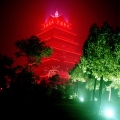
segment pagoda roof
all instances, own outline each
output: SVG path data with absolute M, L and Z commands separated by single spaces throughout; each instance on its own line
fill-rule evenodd
M 61 15 L 57 17 L 56 17 L 52 15 L 51 14 L 47 22 L 50 21 L 54 20 L 55 19 L 60 20 L 58 21 L 66 22 L 66 21 L 62 15 Z
M 56 9 L 55 15 L 50 15 L 47 21 L 47 23 L 46 21 L 43 25 L 42 23 L 42 30 L 48 29 L 49 27 L 54 25 L 57 26 L 58 26 L 65 29 L 70 30 L 71 28 L 71 24 L 65 20 L 63 16 L 58 14 L 58 12 Z
M 63 22 L 67 22 L 62 15 L 59 15 L 57 10 L 56 9 L 55 15 L 50 15 L 50 17 L 49 17 L 47 22 L 54 20 L 58 20 Z

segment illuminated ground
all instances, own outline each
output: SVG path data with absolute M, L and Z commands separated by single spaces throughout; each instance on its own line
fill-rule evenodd
M 51 119 L 54 120 L 60 119 L 63 120 L 67 119 L 65 120 L 120 120 L 119 118 L 117 119 L 112 119 L 104 118 L 101 116 L 96 115 L 95 116 L 94 111 L 96 108 L 93 107 L 93 104 L 86 102 L 85 103 L 76 101 L 62 101 L 60 102 L 50 101 L 50 99 L 42 100 L 34 98 L 32 99 L 34 100 L 28 99 L 21 98 L 23 99 L 21 99 L 17 98 L 19 99 L 10 99 L 12 100 L 5 99 L 7 100 L 3 101 L 7 103 L 3 105 L 2 112 L 5 113 L 0 115 L 8 114 L 4 116 L 4 118 L 8 117 L 11 118 L 16 119 L 14 118 L 25 119 L 29 119 L 34 118 L 32 119 L 36 120 L 39 118 L 41 120 Z M 120 103 L 119 106 L 117 103 L 117 107 L 119 107 Z

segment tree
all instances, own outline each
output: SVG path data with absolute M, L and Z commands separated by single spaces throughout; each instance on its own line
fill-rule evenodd
M 7 88 L 7 84 L 8 80 L 11 76 L 11 74 L 10 74 L 12 70 L 12 66 L 13 62 L 14 62 L 12 58 L 5 55 L 0 54 L 0 89 L 5 90 Z
M 85 72 L 81 69 L 80 68 L 79 64 L 75 64 L 75 65 L 72 70 L 69 71 L 69 74 L 72 82 L 81 81 L 81 82 L 85 82 L 87 77 L 86 75 L 85 77 Z
M 71 77 L 72 82 L 76 82 L 77 84 L 77 92 L 76 90 L 77 93 L 76 93 L 79 98 L 78 94 L 79 94 L 79 82 L 86 82 L 85 87 L 87 89 L 90 91 L 94 90 L 93 91 L 93 95 L 92 100 L 94 100 L 95 93 L 96 87 L 97 82 L 95 77 L 93 76 L 92 75 L 90 71 L 86 70 L 86 67 L 84 66 L 85 64 L 85 60 L 83 59 L 81 59 L 80 63 L 76 64 L 70 72 L 69 70 L 70 79 Z M 94 83 L 94 88 L 93 86 Z
M 57 74 L 53 75 L 53 76 L 49 78 L 49 83 L 51 86 L 52 87 L 57 89 L 57 85 L 59 84 L 60 80 L 60 76 Z
M 32 92 L 35 84 L 36 84 L 35 81 L 39 79 L 39 76 L 38 76 L 31 71 L 29 71 L 27 66 L 23 67 L 22 66 L 18 66 L 13 69 L 15 69 L 14 72 L 14 76 L 11 82 L 10 87 L 11 93 L 17 95 L 25 95 L 31 92 L 31 90 Z
M 120 74 L 120 72 L 118 72 L 119 69 L 120 71 L 120 66 L 116 60 L 115 61 L 116 57 L 119 62 L 120 62 L 119 56 L 115 55 L 115 51 L 116 47 L 115 40 L 117 38 L 118 41 L 118 37 L 115 36 L 119 34 L 106 22 L 105 21 L 101 27 L 99 27 L 95 24 L 92 25 L 90 29 L 88 37 L 83 46 L 83 55 L 81 59 L 81 61 L 83 60 L 85 61 L 84 64 L 86 71 L 90 71 L 93 76 L 98 80 L 100 81 L 99 92 L 99 107 L 101 106 L 101 102 L 102 88 L 103 81 L 107 82 L 108 81 L 113 81 L 113 75 L 116 79 L 115 75 L 119 76 Z M 119 50 L 120 52 L 120 48 L 118 51 L 118 49 L 117 54 Z M 117 72 L 116 69 L 117 69 L 118 69 Z
M 26 65 L 30 66 L 30 70 L 32 71 L 33 66 L 36 65 L 42 61 L 40 60 L 44 57 L 48 57 L 52 55 L 53 49 L 46 45 L 45 42 L 41 41 L 41 39 L 40 39 L 36 36 L 31 36 L 30 38 L 24 39 L 19 40 L 15 42 L 15 45 L 18 50 L 19 48 L 19 51 L 14 54 L 18 57 L 23 56 L 27 57 L 28 64 Z
M 118 89 L 118 94 L 120 97 L 120 27 L 116 27 L 115 29 L 113 38 L 114 42 L 112 43 L 113 45 L 114 59 L 115 57 L 114 62 L 113 66 L 114 70 L 112 77 L 112 82 L 110 86 L 114 88 L 114 89 Z
M 99 89 L 99 109 L 101 105 L 102 88 L 103 82 L 109 82 L 112 84 L 108 85 L 114 87 L 118 88 L 117 83 L 120 83 L 120 63 L 120 29 L 119 27 L 115 29 L 106 22 L 105 21 L 101 27 L 96 26 L 98 25 L 97 24 L 93 24 L 90 28 L 89 30 L 89 34 L 84 44 L 83 45 L 83 54 L 80 59 L 80 62 L 75 67 L 70 74 L 72 75 L 72 78 L 79 79 L 76 77 L 81 77 L 81 76 L 88 79 L 89 81 L 89 76 L 93 76 L 94 79 L 100 82 Z M 96 86 L 96 82 L 94 82 L 94 90 Z

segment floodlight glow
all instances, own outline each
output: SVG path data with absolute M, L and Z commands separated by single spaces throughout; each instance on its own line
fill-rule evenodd
M 104 114 L 105 114 L 106 117 L 113 117 L 114 114 L 112 109 L 106 109 Z
M 79 100 L 83 102 L 84 100 L 84 98 L 83 97 L 79 97 Z
M 97 101 L 97 98 L 95 98 L 95 101 Z

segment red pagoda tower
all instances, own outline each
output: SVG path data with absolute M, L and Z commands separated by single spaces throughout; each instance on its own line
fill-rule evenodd
M 36 69 L 37 74 L 39 74 L 42 79 L 44 77 L 48 78 L 56 74 L 59 74 L 60 78 L 66 80 L 70 79 L 69 78 L 68 71 L 72 69 L 75 64 L 78 63 L 78 62 L 80 58 L 79 47 L 79 45 L 76 41 L 75 43 L 76 34 L 74 34 L 71 30 L 71 24 L 67 22 L 66 21 L 63 17 L 63 16 L 58 14 L 58 11 L 56 11 L 54 16 L 52 15 L 51 15 L 46 23 L 42 24 L 42 28 L 40 34 L 37 35 L 39 38 L 46 42 L 46 44 L 52 48 L 53 48 L 53 53 L 51 57 L 42 59 L 42 62 L 38 68 L 39 69 Z

